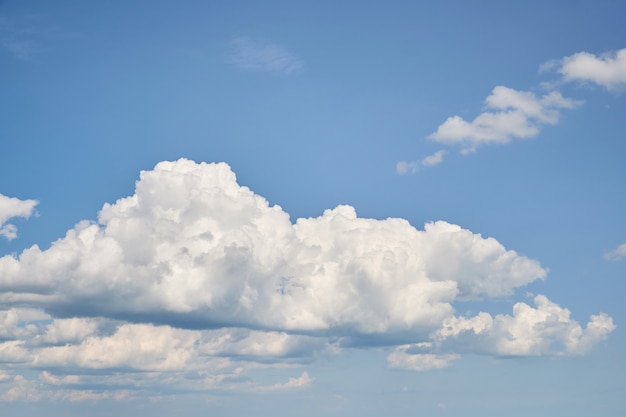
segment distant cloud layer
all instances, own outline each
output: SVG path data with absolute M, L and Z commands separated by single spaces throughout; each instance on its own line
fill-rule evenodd
M 96 222 L 82 221 L 45 251 L 34 246 L 17 255 L 0 257 L 0 353 L 0 360 L 16 369 L 41 369 L 37 381 L 9 372 L 0 373 L 0 397 L 9 400 L 36 394 L 78 399 L 101 396 L 87 389 L 96 380 L 113 388 L 107 394 L 127 398 L 143 394 L 129 387 L 141 387 L 145 372 L 152 372 L 152 384 L 203 389 L 270 391 L 307 388 L 315 379 L 305 372 L 273 385 L 257 385 L 244 376 L 253 367 L 305 364 L 320 356 L 336 355 L 348 347 L 390 346 L 389 367 L 420 371 L 445 367 L 467 352 L 512 356 L 545 355 L 572 355 L 585 353 L 615 328 L 609 315 L 594 315 L 584 328 L 569 317 L 569 311 L 541 296 L 535 297 L 535 307 L 522 303 L 515 304 L 512 315 L 481 312 L 471 317 L 455 316 L 455 302 L 514 295 L 515 290 L 547 275 L 539 263 L 504 248 L 499 242 L 442 221 L 427 224 L 420 231 L 402 219 L 360 219 L 351 206 L 339 206 L 315 218 L 304 218 L 291 222 L 288 214 L 238 183 L 229 165 L 198 163 L 184 159 L 173 162 L 160 162 L 153 170 L 142 172 L 133 195 L 103 206 Z
M 282 46 L 270 43 L 261 42 L 246 38 L 238 38 L 231 42 L 234 50 L 228 61 L 240 69 L 261 72 L 266 72 L 274 74 L 289 74 L 303 67 L 302 61 L 288 51 Z
M 0 236 L 2 236 L 9 240 L 11 240 L 17 237 L 17 228 L 15 225 L 6 223 L 8 220 L 15 217 L 28 218 L 33 214 L 35 206 L 39 203 L 35 200 L 22 200 L 12 197 L 8 197 L 4 195 L 0 194 Z

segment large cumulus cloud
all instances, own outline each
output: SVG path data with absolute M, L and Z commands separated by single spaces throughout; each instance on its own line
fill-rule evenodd
M 379 220 L 359 218 L 352 207 L 340 206 L 316 218 L 298 219 L 293 225 L 287 213 L 236 182 L 235 175 L 226 164 L 199 164 L 185 159 L 157 164 L 154 170 L 142 172 L 135 194 L 103 207 L 96 222 L 81 222 L 44 252 L 35 245 L 17 257 L 7 256 L 0 259 L 2 302 L 31 307 L 43 307 L 56 314 L 103 316 L 119 318 L 150 318 L 164 323 L 200 327 L 231 326 L 313 333 L 350 333 L 364 334 L 432 330 L 453 314 L 453 300 L 509 295 L 517 288 L 547 275 L 537 262 L 506 249 L 493 238 L 487 238 L 442 221 L 427 224 L 424 230 L 418 230 L 402 219 Z
M 228 164 L 199 163 L 183 159 L 159 164 L 152 170 L 142 172 L 133 195 L 103 206 L 96 221 L 82 221 L 44 251 L 35 245 L 19 254 L 0 257 L 0 361 L 11 369 L 1 374 L 0 398 L 24 398 L 37 391 L 61 398 L 93 398 L 95 394 L 87 389 L 97 377 L 111 387 L 104 399 L 129 394 L 113 387 L 145 387 L 145 375 L 151 374 L 151 384 L 199 389 L 245 389 L 262 392 L 307 387 L 315 378 L 299 371 L 284 382 L 263 386 L 251 382 L 245 374 L 256 367 L 304 366 L 320 356 L 337 355 L 347 347 L 389 346 L 388 367 L 422 371 L 446 367 L 467 351 L 509 356 L 583 354 L 615 328 L 609 315 L 593 315 L 585 329 L 570 317 L 569 311 L 539 295 L 535 300 L 536 308 L 520 302 L 513 307 L 513 315 L 495 315 L 482 311 L 472 318 L 455 315 L 456 303 L 514 295 L 517 288 L 547 276 L 539 263 L 503 247 L 498 241 L 442 221 L 427 223 L 421 231 L 402 219 L 360 219 L 352 206 L 339 206 L 313 218 L 292 219 L 280 208 L 238 183 Z M 36 369 L 43 372 L 37 380 L 25 380 L 19 369 Z

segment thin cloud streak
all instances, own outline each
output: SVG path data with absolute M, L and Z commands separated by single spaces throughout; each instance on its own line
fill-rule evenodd
M 252 40 L 248 38 L 237 38 L 231 42 L 234 49 L 234 51 L 229 58 L 229 62 L 239 68 L 245 70 L 259 72 L 265 72 L 273 74 L 284 75 L 290 74 L 302 68 L 303 64 L 302 61 L 281 46 L 273 43 L 266 43 Z

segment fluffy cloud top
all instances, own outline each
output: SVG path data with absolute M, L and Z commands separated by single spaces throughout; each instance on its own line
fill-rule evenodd
M 624 88 L 626 85 L 626 48 L 613 53 L 597 56 L 587 52 L 580 52 L 564 58 L 559 63 L 559 67 L 558 71 L 566 81 L 573 81 L 590 82 L 604 87 L 608 90 L 615 90 Z
M 437 142 L 449 145 L 462 145 L 464 153 L 473 152 L 479 146 L 493 143 L 500 144 L 507 143 L 514 138 L 527 138 L 536 136 L 539 132 L 542 125 L 557 123 L 560 115 L 560 109 L 570 109 L 579 106 L 581 102 L 565 98 L 558 92 L 554 91 L 538 98 L 534 93 L 516 90 L 502 86 L 496 86 L 486 100 L 486 106 L 489 110 L 482 113 L 470 122 L 465 120 L 458 116 L 449 117 L 429 138 Z
M 35 200 L 22 200 L 0 194 L 0 235 L 3 236 L 9 240 L 11 240 L 17 237 L 17 228 L 12 224 L 5 224 L 10 219 L 16 217 L 28 218 L 33 214 L 35 206 L 39 203 Z

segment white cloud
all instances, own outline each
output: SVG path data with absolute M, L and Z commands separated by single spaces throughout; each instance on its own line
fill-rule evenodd
M 606 260 L 619 261 L 626 257 L 626 243 L 623 243 L 613 250 L 609 252 L 607 252 L 604 256 Z
M 318 354 L 333 355 L 339 353 L 339 347 L 330 344 L 326 338 L 290 334 L 271 331 L 266 332 L 237 328 L 226 328 L 210 330 L 190 330 L 150 324 L 129 323 L 102 319 L 82 318 L 55 319 L 50 322 L 50 316 L 37 310 L 13 309 L 0 312 L 0 337 L 6 341 L 0 344 L 0 360 L 7 362 L 19 362 L 26 366 L 55 368 L 106 369 L 123 368 L 138 371 L 178 371 L 211 369 L 224 358 L 231 358 L 235 360 L 268 364 L 281 362 L 290 364 L 307 363 Z
M 40 375 L 39 379 L 49 384 L 56 385 L 70 385 L 77 384 L 81 382 L 81 377 L 76 375 L 56 376 L 47 371 L 43 371 Z
M 421 347 L 418 345 L 407 344 L 396 347 L 393 352 L 387 356 L 387 365 L 391 368 L 408 370 L 421 372 L 426 371 L 445 368 L 451 365 L 453 361 L 457 360 L 461 357 L 456 354 L 438 354 L 411 352 L 412 349 Z
M 39 203 L 35 200 L 22 200 L 0 194 L 0 235 L 5 237 L 6 239 L 11 240 L 17 237 L 17 229 L 14 225 L 5 223 L 10 219 L 17 217 L 28 218 L 33 214 L 35 206 Z
M 153 171 L 143 171 L 134 195 L 103 206 L 98 223 L 81 222 L 44 252 L 34 245 L 18 257 L 0 257 L 0 301 L 53 309 L 64 314 L 157 320 L 172 324 L 189 323 L 194 326 L 232 326 L 323 334 L 341 331 L 341 335 L 394 334 L 414 335 L 434 329 L 453 313 L 452 301 L 509 295 L 517 288 L 547 275 L 537 262 L 506 249 L 493 238 L 486 238 L 442 221 L 427 224 L 421 232 L 402 219 L 381 220 L 358 218 L 352 206 L 340 206 L 316 218 L 299 219 L 292 225 L 286 212 L 236 182 L 234 174 L 226 164 L 199 164 L 186 160 L 159 163 Z
M 58 388 L 59 385 L 72 385 L 76 384 L 77 378 L 73 376 L 58 377 L 45 371 L 41 374 L 39 379 L 28 379 L 21 375 L 10 376 L 6 382 L 0 380 L 0 402 L 10 402 L 21 401 L 36 402 L 44 400 L 77 402 L 84 401 L 95 401 L 111 399 L 118 401 L 130 398 L 130 392 L 126 390 L 111 389 L 103 391 L 97 391 L 89 389 L 68 389 Z
M 65 344 L 73 342 L 78 342 L 97 333 L 102 322 L 101 320 L 89 318 L 73 317 L 75 318 L 61 319 L 54 319 L 50 324 L 46 326 L 45 332 L 41 337 L 42 343 L 55 344 Z
M 296 57 L 280 45 L 255 41 L 247 38 L 238 38 L 233 41 L 234 53 L 229 57 L 229 62 L 241 69 L 253 71 L 273 73 L 274 74 L 289 74 L 303 67 L 301 60 Z
M 262 386 L 255 389 L 262 392 L 275 391 L 281 391 L 299 389 L 307 388 L 311 386 L 315 378 L 310 377 L 307 372 L 303 372 L 300 377 L 296 378 L 289 378 L 288 382 L 284 383 L 280 383 L 269 386 Z
M 97 222 L 81 221 L 45 251 L 34 245 L 17 256 L 0 257 L 0 360 L 14 371 L 42 371 L 36 380 L 0 371 L 0 400 L 57 400 L 69 401 L 131 398 L 169 389 L 266 392 L 309 387 L 313 379 L 306 371 L 282 384 L 262 385 L 250 379 L 250 370 L 266 367 L 301 367 L 321 356 L 341 354 L 343 347 L 396 346 L 387 359 L 388 367 L 420 371 L 446 367 L 466 351 L 500 355 L 583 354 L 615 329 L 610 317 L 602 314 L 592 317 L 585 329 L 569 318 L 569 311 L 537 296 L 535 308 L 518 302 L 512 316 L 483 313 L 471 318 L 455 317 L 454 302 L 513 295 L 515 290 L 547 275 L 539 263 L 504 248 L 498 241 L 442 221 L 427 223 L 421 231 L 402 219 L 360 219 L 351 206 L 339 206 L 314 218 L 301 218 L 292 223 L 288 214 L 238 183 L 228 164 L 200 164 L 183 159 L 159 163 L 153 170 L 142 172 L 133 195 L 103 206 Z M 86 388 L 95 385 L 108 387 L 101 393 Z
M 457 317 L 447 319 L 444 325 L 435 335 L 447 349 L 475 351 L 506 356 L 571 355 L 578 355 L 586 353 L 596 344 L 604 339 L 616 328 L 609 316 L 605 314 L 593 315 L 584 330 L 578 322 L 570 318 L 570 311 L 550 301 L 544 295 L 537 295 L 534 300 L 536 307 L 532 307 L 525 303 L 516 303 L 513 308 L 513 315 L 497 315 L 493 317 L 485 311 L 471 318 Z
M 431 167 L 439 164 L 443 161 L 443 157 L 447 151 L 443 150 L 439 150 L 433 154 L 425 157 L 420 161 L 413 161 L 409 162 L 405 161 L 401 161 L 396 164 L 396 172 L 400 175 L 404 175 L 408 173 L 416 173 L 420 168 L 425 167 Z
M 465 120 L 458 116 L 449 117 L 429 138 L 437 142 L 449 145 L 459 145 L 463 147 L 463 153 L 473 152 L 480 146 L 490 144 L 502 144 L 510 142 L 513 138 L 527 138 L 536 136 L 543 125 L 557 123 L 560 115 L 560 109 L 572 109 L 583 103 L 572 99 L 564 98 L 559 92 L 553 91 L 539 98 L 532 92 L 519 91 L 503 86 L 496 86 L 486 100 L 486 106 L 489 110 L 482 113 L 470 122 Z
M 87 337 L 78 344 L 66 344 L 61 346 L 45 347 L 37 350 L 33 358 L 33 364 L 37 366 L 75 366 L 88 369 L 100 369 L 124 367 L 139 370 L 153 370 L 157 371 L 185 369 L 197 353 L 194 348 L 199 336 L 199 332 L 172 328 L 168 326 L 155 326 L 144 324 L 124 324 L 117 329 L 113 335 L 97 337 L 93 336 Z
M 415 173 L 418 171 L 419 167 L 419 162 L 417 161 L 412 161 L 408 162 L 406 161 L 401 161 L 396 164 L 396 172 L 400 175 L 404 175 L 408 173 Z
M 573 81 L 590 82 L 604 87 L 608 90 L 617 90 L 626 87 L 626 48 L 613 53 L 609 53 L 599 56 L 586 52 L 580 52 L 564 58 L 556 64 L 559 66 L 558 71 L 563 77 L 564 81 Z
M 285 362 L 290 358 L 296 361 L 304 360 L 305 361 L 319 353 L 331 355 L 339 352 L 339 347 L 330 344 L 326 338 L 300 335 L 294 335 L 283 332 L 267 331 L 260 331 L 236 328 L 226 328 L 203 332 L 202 342 L 199 348 L 201 353 L 213 356 L 224 356 L 255 360 L 267 363 L 277 360 Z
M 428 167 L 434 166 L 440 164 L 443 160 L 443 155 L 445 155 L 446 151 L 444 150 L 439 150 L 433 154 L 426 157 L 421 161 L 422 165 Z
M 0 340 L 7 339 L 23 338 L 27 335 L 30 335 L 37 331 L 36 326 L 28 322 L 50 319 L 50 316 L 38 310 L 30 309 L 12 308 L 4 311 L 0 311 Z

